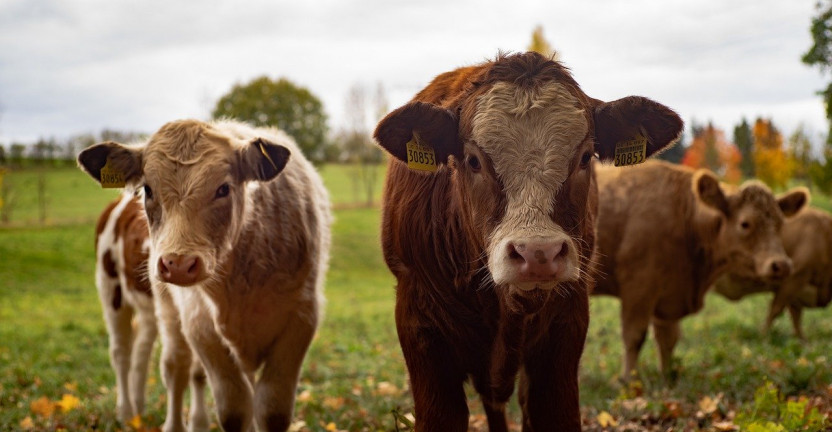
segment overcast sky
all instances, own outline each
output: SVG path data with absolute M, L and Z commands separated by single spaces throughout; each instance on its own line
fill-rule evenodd
M 322 100 L 333 130 L 346 125 L 345 100 L 349 88 L 357 82 L 371 88 L 382 82 L 393 109 L 404 103 L 439 73 L 494 57 L 498 50 L 521 51 L 528 47 L 533 29 L 539 25 L 587 94 L 607 101 L 633 94 L 650 97 L 676 109 L 685 121 L 712 122 L 729 134 L 741 118 L 769 117 L 787 135 L 803 122 L 815 139 L 827 129 L 822 100 L 814 93 L 825 86 L 824 76 L 800 63 L 800 56 L 811 44 L 809 29 L 815 0 L 547 0 L 459 1 L 331 0 L 251 1 L 229 0 L 1 0 L 0 5 L 0 144 L 54 136 L 59 139 L 108 128 L 152 133 L 167 121 L 182 118 L 207 119 L 215 101 L 235 84 L 266 74 L 272 78 L 284 77 L 310 90 Z

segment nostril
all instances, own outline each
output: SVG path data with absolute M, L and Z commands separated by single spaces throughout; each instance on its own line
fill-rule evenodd
M 518 252 L 517 248 L 514 244 L 510 243 L 509 243 L 507 247 L 508 251 L 508 255 L 509 259 L 514 260 L 526 261 L 525 260 L 525 258 Z M 523 245 L 518 246 L 522 249 Z
M 555 257 L 555 259 L 560 258 L 566 258 L 568 254 L 568 249 L 569 251 L 567 244 L 564 242 L 561 246 L 560 250 Z
M 165 264 L 165 260 L 161 258 L 158 261 L 159 268 L 160 272 L 165 273 L 169 273 L 169 269 L 167 265 Z
M 198 272 L 199 267 L 199 263 L 200 263 L 198 258 L 192 258 L 192 263 L 187 269 L 187 273 L 190 274 L 194 274 Z

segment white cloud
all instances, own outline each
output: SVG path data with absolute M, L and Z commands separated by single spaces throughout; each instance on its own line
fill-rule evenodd
M 173 118 L 207 116 L 211 103 L 235 84 L 261 75 L 282 76 L 308 88 L 322 99 L 334 129 L 345 123 L 344 100 L 350 86 L 358 81 L 370 86 L 381 80 L 388 92 L 391 108 L 402 104 L 438 73 L 493 57 L 499 49 L 521 51 L 528 45 L 532 29 L 539 24 L 588 94 L 603 99 L 614 99 L 634 93 L 650 97 L 675 108 L 686 120 L 711 121 L 728 132 L 741 117 L 768 116 L 787 133 L 803 122 L 816 132 L 827 129 L 822 103 L 813 93 L 825 83 L 819 73 L 800 64 L 800 56 L 812 43 L 808 32 L 814 1 L 749 1 L 614 0 L 533 2 L 528 0 L 499 1 L 319 1 L 297 2 L 209 0 L 197 3 L 180 0 L 105 1 L 5 0 L 0 5 L 0 119 L 0 142 L 35 139 L 39 136 L 63 136 L 110 127 L 151 132 Z

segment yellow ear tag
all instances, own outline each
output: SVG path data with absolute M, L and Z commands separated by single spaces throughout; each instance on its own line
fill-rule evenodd
M 110 160 L 108 159 L 104 166 L 100 171 L 100 181 L 102 188 L 121 188 L 125 186 L 124 174 L 110 166 Z
M 422 171 L 433 172 L 437 171 L 437 167 L 434 150 L 430 147 L 422 145 L 418 143 L 418 138 L 414 132 L 413 138 L 406 143 L 407 155 L 407 165 L 409 169 Z
M 264 157 L 269 161 L 273 168 L 277 171 L 277 169 L 276 165 L 270 156 L 266 151 L 262 142 L 263 141 L 259 142 L 259 148 Z
M 628 140 L 623 140 L 616 143 L 614 157 L 614 166 L 623 166 L 639 164 L 645 161 L 646 155 L 647 138 L 640 134 L 633 138 Z

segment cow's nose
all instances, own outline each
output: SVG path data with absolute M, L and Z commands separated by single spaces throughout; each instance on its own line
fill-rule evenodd
M 516 268 L 519 281 L 526 282 L 539 282 L 555 280 L 560 272 L 565 271 L 568 248 L 565 241 L 531 241 L 519 243 L 510 242 L 507 247 L 508 259 Z
M 202 261 L 195 255 L 166 254 L 159 258 L 158 266 L 160 279 L 165 282 L 185 286 L 190 285 L 201 279 L 203 271 Z
M 791 269 L 792 265 L 790 259 L 771 259 L 767 268 L 769 277 L 779 279 L 787 277 L 791 273 Z

